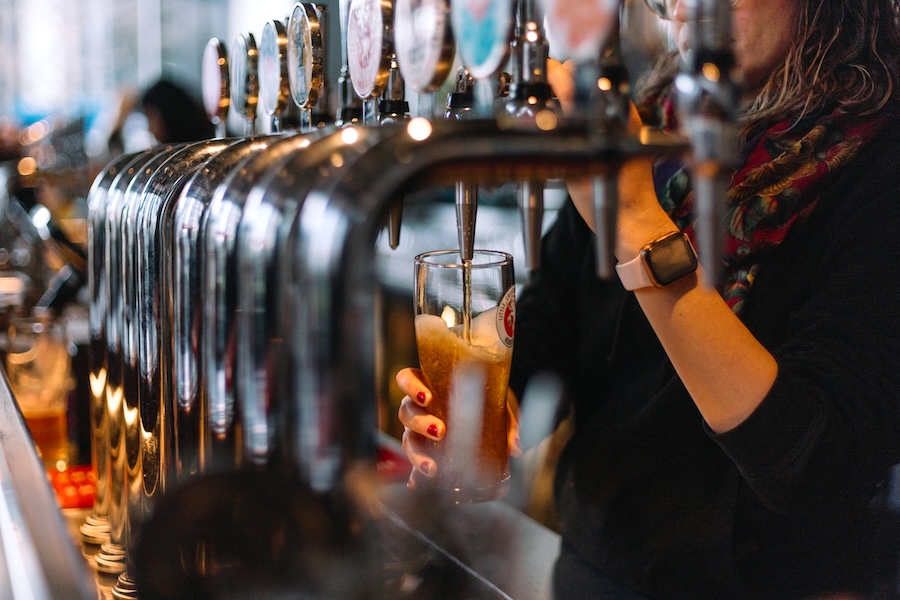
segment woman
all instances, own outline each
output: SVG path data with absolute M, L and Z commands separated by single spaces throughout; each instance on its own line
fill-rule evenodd
M 555 492 L 563 542 L 554 582 L 558 598 L 806 598 L 841 592 L 876 597 L 897 564 L 897 540 L 886 540 L 872 510 L 892 466 L 900 460 L 900 281 L 893 255 L 900 224 L 900 125 L 898 98 L 900 4 L 895 0 L 737 0 L 733 10 L 736 75 L 742 86 L 742 165 L 735 171 L 727 199 L 727 276 L 722 291 L 702 286 L 702 267 L 665 286 L 625 290 L 620 280 L 600 281 L 593 277 L 590 199 L 585 184 L 570 184 L 571 199 L 544 240 L 542 269 L 520 297 L 511 388 L 520 394 L 531 374 L 548 368 L 563 376 L 572 408 L 574 431 L 558 463 Z M 693 236 L 690 181 L 685 170 L 633 160 L 621 177 L 616 256 L 620 264 L 633 260 L 647 243 L 680 230 Z M 406 452 L 417 469 L 411 481 L 439 470 L 422 441 L 442 438 L 446 425 L 425 412 L 430 396 L 416 370 L 397 373 L 405 397 L 400 410 Z M 672 126 L 669 91 L 676 58 L 687 50 L 686 3 L 669 0 L 676 53 L 656 69 L 638 108 Z M 569 95 L 571 83 L 557 66 L 552 80 L 562 101 Z

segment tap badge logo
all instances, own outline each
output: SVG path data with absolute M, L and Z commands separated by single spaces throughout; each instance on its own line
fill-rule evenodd
M 352 0 L 348 23 L 348 37 L 347 41 L 348 61 L 353 87 L 359 96 L 363 98 L 369 97 L 374 90 L 380 63 L 380 55 L 375 54 L 381 52 L 383 27 L 381 10 L 377 0 L 373 2 L 369 0 Z
M 511 286 L 504 295 L 498 307 L 496 320 L 496 327 L 499 338 L 507 347 L 512 348 L 515 329 L 515 315 L 516 311 L 515 300 L 515 286 Z

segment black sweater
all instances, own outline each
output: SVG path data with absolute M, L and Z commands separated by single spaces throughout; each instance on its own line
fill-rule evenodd
M 520 296 L 511 386 L 521 396 L 529 375 L 548 368 L 563 377 L 574 412 L 575 431 L 558 464 L 556 496 L 563 542 L 589 564 L 649 596 L 661 598 L 805 598 L 825 591 L 860 590 L 868 594 L 882 567 L 885 529 L 874 521 L 871 506 L 893 463 L 900 462 L 900 163 L 900 121 L 895 121 L 830 184 L 807 223 L 794 229 L 780 246 L 766 256 L 740 318 L 778 361 L 778 378 L 764 401 L 746 421 L 733 430 L 717 436 L 708 429 L 657 340 L 632 293 L 624 291 L 617 279 L 601 282 L 594 274 L 593 236 L 569 202 L 544 240 L 542 267 Z M 894 556 L 891 568 L 896 569 L 896 541 L 888 540 Z

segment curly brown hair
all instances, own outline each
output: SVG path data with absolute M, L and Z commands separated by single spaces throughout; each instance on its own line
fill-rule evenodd
M 741 124 L 745 133 L 790 118 L 797 119 L 838 110 L 864 116 L 888 109 L 897 110 L 900 99 L 900 0 L 797 0 L 799 4 L 793 26 L 795 42 L 789 50 L 782 65 L 774 71 L 754 101 L 742 111 Z M 650 74 L 641 81 L 642 96 L 657 93 L 670 83 L 677 70 L 677 54 L 673 53 L 662 58 Z

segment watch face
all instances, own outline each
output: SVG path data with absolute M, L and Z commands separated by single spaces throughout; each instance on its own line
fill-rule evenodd
M 697 270 L 697 256 L 687 236 L 681 232 L 677 232 L 657 241 L 649 248 L 643 251 L 646 264 L 656 285 L 665 286 Z

